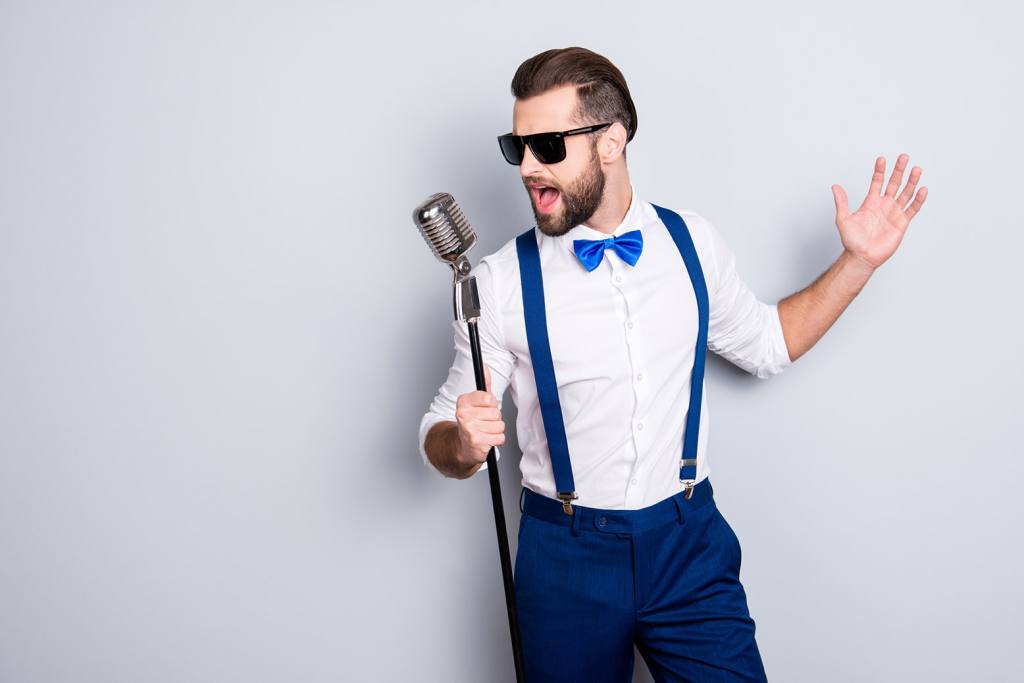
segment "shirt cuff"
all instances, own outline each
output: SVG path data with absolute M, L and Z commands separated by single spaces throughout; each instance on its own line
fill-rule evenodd
M 780 373 L 786 368 L 792 364 L 786 343 L 777 304 L 770 304 L 771 313 L 770 316 L 772 332 L 770 336 L 771 348 L 771 355 L 774 361 L 770 367 L 766 368 L 768 376 Z

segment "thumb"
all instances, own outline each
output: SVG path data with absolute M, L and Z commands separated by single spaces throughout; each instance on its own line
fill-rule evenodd
M 485 376 L 485 383 L 486 391 L 490 394 L 491 386 L 491 377 L 490 370 L 488 365 L 484 364 Z
M 844 218 L 849 214 L 847 196 L 844 189 L 838 184 L 831 185 L 831 188 L 833 193 L 836 209 L 837 220 Z

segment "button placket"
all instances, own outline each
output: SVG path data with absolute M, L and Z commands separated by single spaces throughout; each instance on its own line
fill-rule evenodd
M 634 425 L 635 431 L 642 431 L 642 421 L 639 417 L 644 409 L 644 399 L 647 394 L 647 384 L 648 378 L 643 369 L 646 364 L 643 346 L 637 334 L 639 327 L 634 319 L 630 318 L 626 324 L 627 332 L 627 345 L 629 349 L 630 363 L 630 384 L 633 390 L 634 398 Z
M 635 409 L 639 409 L 646 391 L 644 367 L 644 356 L 643 347 L 637 335 L 638 326 L 635 313 L 637 306 L 631 306 L 628 287 L 620 287 L 626 305 L 625 336 L 630 359 L 630 383 L 633 390 L 635 401 Z
M 637 333 L 641 331 L 641 327 L 635 317 L 631 316 L 627 325 L 628 330 L 631 334 L 630 355 L 631 384 L 633 388 L 634 403 L 632 429 L 632 436 L 636 457 L 633 462 L 626 487 L 626 504 L 632 507 L 637 507 L 641 504 L 643 497 L 643 491 L 640 485 L 639 473 L 641 469 L 640 454 L 644 452 L 643 445 L 651 440 L 645 437 L 643 413 L 644 409 L 644 397 L 647 393 L 645 380 L 648 378 L 642 369 L 645 365 L 644 358 L 643 343 Z
M 635 504 L 639 491 L 634 486 L 638 481 L 636 475 L 639 465 L 639 456 L 642 451 L 642 427 L 637 429 L 638 423 L 643 424 L 639 418 L 644 390 L 638 384 L 636 380 L 637 375 L 643 376 L 642 371 L 637 369 L 642 362 L 643 356 L 642 345 L 635 333 L 639 328 L 629 305 L 628 297 L 624 295 L 626 302 L 627 317 L 624 326 L 626 334 L 626 344 L 630 370 L 630 384 L 633 390 L 634 402 L 631 420 L 631 437 L 634 455 L 628 477 L 626 500 L 627 504 Z
M 605 259 L 609 262 L 610 280 L 617 289 L 622 290 L 621 286 L 626 279 L 623 270 L 626 266 L 621 262 L 612 257 Z
M 640 463 L 642 429 L 637 429 L 638 418 L 645 386 L 641 386 L 645 377 L 641 368 L 643 356 L 642 346 L 637 335 L 640 327 L 635 317 L 636 305 L 631 306 L 628 281 L 631 276 L 627 265 L 611 259 L 611 284 L 619 291 L 625 314 L 624 321 L 625 344 L 630 374 L 630 385 L 633 389 L 634 401 L 631 422 L 632 457 L 629 463 L 624 503 L 631 507 L 637 506 L 641 499 L 641 491 L 638 487 L 639 480 L 637 476 Z

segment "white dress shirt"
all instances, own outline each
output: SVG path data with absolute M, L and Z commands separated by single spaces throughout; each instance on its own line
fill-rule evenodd
M 697 307 L 692 285 L 678 249 L 652 206 L 639 198 L 632 184 L 632 201 L 614 236 L 639 228 L 643 235 L 643 250 L 635 266 L 628 265 L 610 248 L 596 269 L 588 273 L 573 252 L 573 239 L 604 239 L 611 236 L 581 223 L 557 238 L 535 231 L 541 260 L 549 338 L 578 500 L 573 504 L 610 509 L 636 509 L 652 505 L 682 490 L 679 473 L 697 331 Z M 516 427 L 521 451 L 522 485 L 550 498 L 556 498 L 556 489 L 526 336 L 517 253 L 514 238 L 474 267 L 482 311 L 478 325 L 483 357 L 491 372 L 491 391 L 500 403 L 507 387 L 518 409 Z M 759 378 L 777 374 L 791 364 L 776 307 L 758 300 L 737 273 L 734 254 L 713 225 L 699 214 L 667 205 L 685 220 L 701 264 L 709 295 L 708 348 Z M 455 356 L 447 378 L 419 423 L 419 448 L 424 464 L 442 476 L 429 462 L 423 445 L 427 432 L 436 422 L 454 419 L 457 397 L 476 389 L 466 323 L 453 320 Z M 709 406 L 705 390 L 700 417 L 696 482 L 709 476 L 708 444 Z

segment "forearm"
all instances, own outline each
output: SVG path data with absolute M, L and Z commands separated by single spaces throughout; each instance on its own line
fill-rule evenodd
M 805 353 L 822 337 L 861 290 L 874 271 L 873 267 L 844 250 L 838 259 L 808 287 L 779 301 L 778 312 L 790 358 L 794 361 Z
M 468 465 L 459 458 L 459 447 L 458 424 L 454 421 L 445 420 L 434 424 L 427 433 L 424 443 L 424 449 L 432 465 L 446 476 L 459 479 L 464 479 L 473 475 L 480 467 L 482 463 L 472 463 Z

